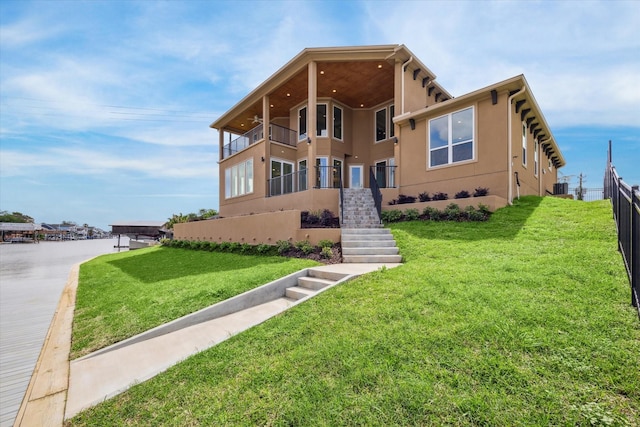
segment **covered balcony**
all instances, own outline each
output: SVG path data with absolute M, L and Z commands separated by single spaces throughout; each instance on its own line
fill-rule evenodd
M 264 126 L 262 123 L 245 133 L 237 137 L 223 146 L 222 155 L 222 159 L 226 158 L 243 150 L 251 145 L 264 139 Z M 269 140 L 272 142 L 276 142 L 295 147 L 297 146 L 297 132 L 293 130 L 273 123 L 269 125 Z

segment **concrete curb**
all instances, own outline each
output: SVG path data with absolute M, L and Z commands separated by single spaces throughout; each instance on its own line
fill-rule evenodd
M 23 426 L 63 426 L 64 416 L 67 396 L 70 364 L 69 359 L 72 328 L 78 282 L 79 268 L 82 263 L 78 263 L 72 267 L 47 334 L 28 386 L 14 422 L 14 427 Z

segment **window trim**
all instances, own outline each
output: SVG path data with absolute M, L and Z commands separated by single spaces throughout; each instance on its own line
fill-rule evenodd
M 306 104 L 298 109 L 298 115 L 297 113 L 298 123 L 298 141 L 303 141 L 307 139 L 308 133 L 308 109 Z M 304 109 L 305 112 L 304 123 L 305 132 L 301 132 L 302 118 L 301 113 Z
M 395 106 L 394 104 L 390 104 L 388 108 L 388 122 L 389 120 L 388 128 L 387 132 L 389 136 L 389 139 L 394 137 L 395 135 L 395 130 L 393 120 L 393 118 L 395 114 Z
M 536 139 L 534 139 L 534 176 L 538 178 L 539 172 L 539 141 Z
M 428 119 L 427 134 L 427 170 L 453 166 L 476 161 L 477 151 L 476 105 L 471 105 L 452 112 Z M 472 130 L 470 140 L 465 140 L 454 144 L 452 140 L 453 136 L 453 132 L 452 119 L 453 115 L 466 110 L 471 110 Z M 447 117 L 447 145 L 431 149 L 431 130 L 433 121 L 444 118 Z M 471 158 L 457 161 L 453 161 L 453 146 L 471 143 Z M 442 148 L 447 147 L 447 163 L 435 165 L 431 165 L 432 151 L 444 149 Z
M 328 117 L 329 104 L 325 102 L 321 102 L 316 104 L 316 136 L 324 138 L 329 137 L 329 131 L 328 127 L 329 123 L 329 115 Z M 319 118 L 318 116 L 320 112 L 320 106 L 324 106 L 325 111 L 324 118 L 324 129 L 320 129 L 319 122 Z M 321 134 L 321 130 L 324 130 L 324 134 Z
M 340 141 L 344 141 L 344 110 L 340 105 L 333 104 L 332 113 L 332 134 L 333 138 Z M 335 114 L 336 110 L 340 110 L 340 135 L 338 138 L 336 135 L 336 125 Z
M 527 168 L 527 127 L 526 122 L 522 121 L 522 153 L 521 151 L 522 158 L 522 163 L 523 167 Z
M 250 158 L 225 168 L 225 199 L 230 199 L 248 195 L 254 193 L 254 183 L 253 158 Z M 242 164 L 243 176 L 239 175 Z M 238 191 L 242 188 L 242 191 Z
M 374 142 L 379 143 L 388 140 L 388 106 L 374 110 Z M 385 115 L 384 120 L 384 138 L 378 140 L 378 113 L 383 111 Z

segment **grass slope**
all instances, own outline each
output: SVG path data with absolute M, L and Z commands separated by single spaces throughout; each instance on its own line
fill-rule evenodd
M 67 425 L 502 425 L 509 426 L 550 425 L 637 425 L 640 418 L 640 323 L 629 303 L 629 287 L 615 241 L 615 231 L 608 202 L 588 203 L 556 199 L 526 197 L 514 206 L 497 211 L 487 223 L 399 223 L 391 227 L 407 263 L 399 268 L 375 272 L 324 293 L 319 296 L 190 359 L 163 374 L 79 415 Z
M 71 358 L 76 358 L 213 304 L 307 267 L 319 265 L 313 261 L 271 256 L 244 256 L 226 253 L 214 253 L 163 247 L 150 248 L 99 257 L 81 266 L 73 329 L 72 351 Z

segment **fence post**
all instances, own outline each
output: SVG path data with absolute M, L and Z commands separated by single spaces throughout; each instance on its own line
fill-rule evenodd
M 640 253 L 635 252 L 639 250 L 638 245 L 640 244 L 638 236 L 640 233 L 639 226 L 640 228 L 640 213 L 637 212 L 635 207 L 636 203 L 636 195 L 640 193 L 640 187 L 637 185 L 632 187 L 631 194 L 631 207 L 630 211 L 631 217 L 631 227 L 630 252 L 631 252 L 629 265 L 630 267 L 631 290 L 632 306 L 638 307 L 638 296 L 640 285 L 640 271 L 638 271 L 640 260 Z M 640 205 L 640 196 L 638 202 Z

